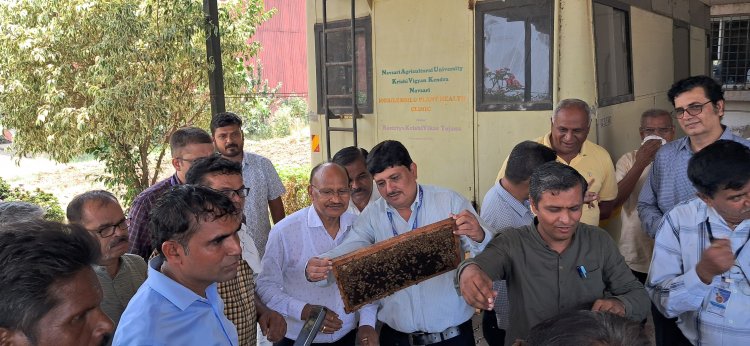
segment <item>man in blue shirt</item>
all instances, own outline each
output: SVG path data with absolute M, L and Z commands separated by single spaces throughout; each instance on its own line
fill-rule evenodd
M 333 263 L 330 259 L 450 217 L 455 218 L 458 230 L 454 233 L 460 235 L 462 247 L 473 255 L 482 250 L 491 237 L 489 230 L 483 226 L 470 203 L 456 192 L 441 188 L 417 183 L 417 165 L 412 160 L 407 150 L 399 141 L 387 140 L 375 146 L 367 158 L 367 169 L 373 176 L 382 198 L 369 204 L 358 218 L 343 243 L 334 249 L 309 260 L 305 272 L 308 280 L 316 282 L 328 278 Z M 454 345 L 467 346 L 475 344 L 470 318 L 475 311 L 458 294 L 454 288 L 452 279 L 456 271 L 450 271 L 399 291 L 381 300 L 377 319 L 384 323 L 380 335 L 380 344 L 385 345 L 430 345 L 443 346 Z
M 224 315 L 224 304 L 218 293 L 216 282 L 224 282 L 236 276 L 241 257 L 241 250 L 238 234 L 241 224 L 241 212 L 229 198 L 223 194 L 206 187 L 191 185 L 181 185 L 170 188 L 157 202 L 151 217 L 152 242 L 160 255 L 149 261 L 148 277 L 125 309 L 114 337 L 113 345 L 238 345 L 238 335 L 235 327 Z
M 678 325 L 683 334 L 693 345 L 745 345 L 750 338 L 750 288 L 747 275 L 750 271 L 750 250 L 745 248 L 750 238 L 750 148 L 733 141 L 719 140 L 701 150 L 690 159 L 687 175 L 698 191 L 698 197 L 678 205 L 666 214 L 657 234 L 652 265 L 649 273 L 647 289 L 660 311 L 670 317 L 678 317 Z
M 750 148 L 750 142 L 734 134 L 720 122 L 724 114 L 724 100 L 722 86 L 708 76 L 693 76 L 676 82 L 668 92 L 668 98 L 675 108 L 672 113 L 687 136 L 661 146 L 652 165 L 651 172 L 640 193 L 638 203 L 638 212 L 644 231 L 654 238 L 664 215 L 679 203 L 694 198 L 696 191 L 687 176 L 688 162 L 693 155 L 710 144 L 720 139 L 734 140 Z M 656 309 L 652 309 L 657 346 L 690 345 L 676 326 L 675 321 L 665 319 Z
M 532 141 L 525 141 L 516 145 L 512 150 L 507 161 L 505 176 L 496 182 L 494 186 L 488 191 L 483 200 L 480 212 L 481 217 L 494 232 L 500 232 L 504 229 L 511 227 L 519 227 L 532 224 L 534 217 L 530 210 L 529 197 L 529 179 L 533 170 L 544 163 L 557 160 L 555 151 L 548 147 Z M 494 311 L 488 310 L 483 311 L 483 334 L 490 345 L 500 345 L 504 343 L 504 339 L 509 325 L 509 307 L 506 281 L 493 281 L 493 290 L 498 292 Z

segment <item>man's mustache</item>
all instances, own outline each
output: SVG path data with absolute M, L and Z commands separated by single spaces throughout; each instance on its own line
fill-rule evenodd
M 110 243 L 109 249 L 110 247 L 110 249 L 115 247 L 119 245 L 124 242 L 128 242 L 128 237 L 126 236 L 116 236 Z

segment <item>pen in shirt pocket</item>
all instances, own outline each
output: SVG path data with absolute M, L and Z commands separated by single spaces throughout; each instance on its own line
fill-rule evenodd
M 582 279 L 586 279 L 587 277 L 587 271 L 585 267 L 586 266 L 581 265 L 576 267 L 577 270 L 579 275 Z

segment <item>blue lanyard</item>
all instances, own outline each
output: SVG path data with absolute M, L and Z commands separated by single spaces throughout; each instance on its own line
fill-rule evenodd
M 419 194 L 419 203 L 414 213 L 415 217 L 412 226 L 412 230 L 416 229 L 418 226 L 418 214 L 423 202 L 423 191 L 421 186 L 419 186 L 418 194 Z M 398 236 L 399 235 L 397 231 L 396 230 L 393 219 L 393 215 L 391 211 L 387 211 L 387 215 L 390 221 L 390 223 L 392 227 L 392 232 L 394 236 Z
M 716 239 L 713 234 L 711 226 L 709 220 L 708 216 L 705 221 L 706 230 L 708 234 L 709 238 L 709 242 L 713 242 Z M 742 250 L 745 246 L 750 240 L 750 233 L 749 233 L 743 244 L 740 246 L 734 254 L 735 261 L 736 259 Z M 730 247 L 731 245 L 731 240 L 730 242 Z

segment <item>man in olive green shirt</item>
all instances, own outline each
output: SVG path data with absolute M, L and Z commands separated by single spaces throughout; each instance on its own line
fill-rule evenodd
M 575 169 L 557 162 L 548 162 L 535 170 L 530 179 L 530 198 L 532 210 L 537 216 L 533 225 L 509 229 L 496 235 L 481 254 L 465 261 L 459 266 L 456 277 L 461 293 L 469 305 L 486 310 L 492 309 L 496 293 L 492 289 L 492 280 L 506 280 L 508 285 L 511 321 L 505 345 L 510 345 L 517 339 L 525 338 L 530 328 L 542 321 L 564 312 L 582 309 L 614 313 L 639 322 L 645 318 L 650 306 L 649 299 L 642 285 L 633 275 L 625 263 L 614 242 L 605 231 L 597 227 L 579 223 L 581 217 L 586 181 Z

